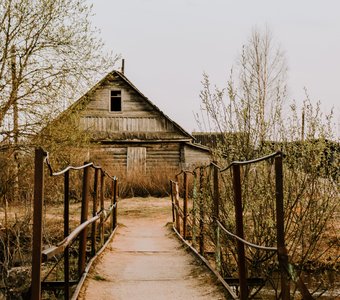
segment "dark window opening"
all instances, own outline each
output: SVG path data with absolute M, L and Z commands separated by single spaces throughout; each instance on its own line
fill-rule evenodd
M 111 91 L 110 106 L 110 111 L 114 112 L 121 111 L 121 91 Z

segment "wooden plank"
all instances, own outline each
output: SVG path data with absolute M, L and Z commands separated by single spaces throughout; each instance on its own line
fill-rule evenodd
M 127 150 L 127 173 L 138 172 L 146 173 L 146 148 L 144 147 L 128 147 Z
M 83 115 L 80 120 L 80 124 L 83 129 L 98 132 L 109 132 L 116 133 L 129 132 L 132 134 L 138 135 L 138 133 L 144 134 L 147 133 L 167 133 L 172 134 L 177 137 L 184 137 L 184 135 L 175 130 L 174 130 L 173 126 L 170 131 L 167 121 L 161 117 L 140 117 L 114 116 L 116 117 L 108 116 L 99 116 Z

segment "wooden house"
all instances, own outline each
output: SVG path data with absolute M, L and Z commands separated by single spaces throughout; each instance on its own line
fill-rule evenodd
M 112 71 L 75 103 L 70 107 L 79 111 L 81 128 L 90 134 L 93 144 L 90 150 L 88 158 L 106 166 L 118 167 L 128 172 L 141 171 L 145 173 L 163 167 L 178 168 L 189 168 L 197 164 L 205 164 L 210 162 L 211 154 L 208 148 L 194 143 L 193 136 L 172 120 L 145 96 L 119 71 Z

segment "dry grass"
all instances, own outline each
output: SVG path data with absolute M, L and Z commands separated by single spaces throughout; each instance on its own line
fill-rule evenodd
M 163 218 L 167 216 L 171 216 L 171 201 L 170 197 L 161 198 L 147 197 L 136 197 L 132 198 L 128 198 L 122 199 L 118 202 L 118 220 L 120 216 L 135 218 L 140 218 L 152 216 L 155 218 Z
M 296 271 L 303 276 L 308 278 L 309 283 L 316 277 L 319 281 L 317 285 L 314 281 L 311 287 L 318 289 L 318 293 L 324 289 L 329 292 L 336 292 L 338 287 L 336 274 L 340 269 L 339 234 L 340 225 L 339 214 L 339 194 L 333 181 L 296 170 L 285 168 L 285 189 L 286 227 L 287 231 L 286 238 L 289 253 L 289 261 L 296 266 Z M 256 170 L 252 167 L 248 173 L 242 172 L 242 190 L 244 229 L 246 239 L 256 244 L 271 246 L 276 246 L 275 179 L 272 165 L 264 162 Z M 277 256 L 267 260 L 265 252 L 251 250 L 247 246 L 246 251 L 249 275 L 255 277 L 277 277 Z M 235 233 L 235 217 L 233 204 L 232 179 L 228 173 L 221 182 L 220 191 L 221 199 L 220 216 L 227 229 Z M 212 214 L 213 209 L 212 196 L 212 177 L 208 176 L 204 182 L 204 190 L 203 194 L 205 219 L 205 250 L 209 252 L 215 250 L 215 237 Z M 236 242 L 220 232 L 222 243 L 222 266 L 223 276 L 230 277 L 237 277 Z M 196 232 L 199 232 L 198 223 L 197 219 L 196 224 Z M 271 283 L 277 286 L 273 279 Z
M 0 299 L 2 294 L 8 297 L 20 297 L 21 293 L 26 292 L 30 284 L 30 272 L 32 253 L 32 233 L 33 223 L 32 219 L 33 211 L 32 207 L 26 207 L 17 203 L 11 203 L 6 210 L 2 207 L 0 210 L 0 224 L 4 224 L 0 228 Z M 44 204 L 43 213 L 43 249 L 47 249 L 63 240 L 63 209 L 64 211 L 63 203 L 48 202 Z M 77 202 L 70 203 L 70 232 L 80 224 L 80 219 L 81 203 Z M 54 280 L 62 280 L 62 267 L 58 266 L 48 279 Z M 51 261 L 42 265 L 43 278 L 48 271 L 55 262 Z M 75 266 L 71 266 L 71 275 L 76 273 L 76 269 L 77 261 L 71 258 Z M 77 253 L 77 241 L 71 249 L 71 253 Z M 111 200 L 105 201 L 105 208 L 109 207 Z M 16 275 L 15 278 L 11 275 L 14 271 Z M 91 207 L 91 201 L 88 206 Z M 91 217 L 91 211 L 88 216 Z M 110 225 L 106 224 L 106 227 Z
M 126 173 L 125 169 L 123 170 L 115 168 L 108 168 L 108 172 L 117 176 L 119 180 L 119 195 L 121 198 L 142 197 L 165 197 L 170 195 L 170 179 L 173 179 L 175 174 L 178 173 L 178 169 L 170 166 L 164 165 L 156 169 L 145 171 L 137 171 L 130 173 Z

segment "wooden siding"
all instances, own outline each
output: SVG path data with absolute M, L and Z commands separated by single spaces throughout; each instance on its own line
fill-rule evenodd
M 127 150 L 127 170 L 128 174 L 133 172 L 140 173 L 144 174 L 146 171 L 146 148 L 144 147 L 128 147 Z
M 91 111 L 91 113 L 108 114 L 108 115 L 112 114 L 127 113 L 136 113 L 142 114 L 146 116 L 151 114 L 154 112 L 154 108 L 148 103 L 144 101 L 143 97 L 139 95 L 134 91 L 126 84 L 122 83 L 122 81 L 109 82 L 101 87 L 97 89 L 93 95 L 91 100 L 87 106 L 87 111 Z M 122 112 L 110 112 L 110 104 L 108 99 L 110 99 L 110 90 L 121 90 L 121 96 L 123 100 L 122 105 Z
M 89 99 L 85 109 L 81 111 L 80 118 L 80 124 L 82 128 L 92 134 L 93 139 L 103 140 L 104 139 L 120 140 L 125 139 L 155 139 L 156 136 L 149 133 L 157 133 L 157 139 L 181 139 L 192 140 L 176 127 L 172 121 L 166 117 L 153 106 L 140 94 L 125 81 L 121 78 L 117 76 L 111 76 L 99 87 L 93 93 L 88 95 Z M 121 111 L 110 111 L 110 94 L 111 90 L 121 90 Z
M 183 161 L 183 167 L 189 169 L 197 165 L 202 165 L 209 164 L 211 161 L 211 154 L 207 151 L 192 146 L 184 145 L 183 150 L 183 154 L 182 154 L 184 158 Z
M 109 145 L 111 146 L 103 146 L 105 145 L 99 146 L 99 145 L 95 147 L 93 147 L 90 151 L 90 159 L 88 160 L 94 161 L 99 164 L 105 167 L 110 168 L 118 168 L 124 170 L 125 170 L 127 165 L 127 147 L 121 146 L 122 147 L 116 146 L 116 147 Z
M 97 163 L 109 168 L 117 169 L 124 172 L 133 169 L 132 164 L 134 160 L 136 164 L 144 165 L 147 172 L 151 172 L 155 170 L 159 170 L 161 168 L 167 168 L 178 169 L 181 165 L 181 155 L 180 157 L 181 150 L 180 143 L 163 143 L 129 143 L 105 145 L 97 145 L 90 150 L 90 160 L 93 160 Z M 144 163 L 144 157 L 142 160 L 141 156 L 145 156 L 145 165 Z M 142 155 L 143 151 L 146 153 Z M 143 148 L 144 150 L 139 150 Z
M 142 94 L 133 85 L 124 75 L 114 71 L 108 75 L 79 100 L 78 105 L 74 105 L 73 110 L 79 112 L 80 120 L 80 127 L 87 132 L 94 143 L 90 151 L 90 159 L 114 172 L 135 172 L 140 170 L 144 172 L 162 171 L 167 169 L 178 170 L 188 161 L 190 165 L 202 160 L 207 161 L 208 152 L 192 146 L 185 146 L 193 140 L 192 136 L 165 115 Z M 120 91 L 114 101 L 120 101 L 112 112 L 111 106 L 111 91 Z
M 162 167 L 169 168 L 179 168 L 181 163 L 180 148 L 180 143 L 169 143 L 167 144 L 156 144 L 148 148 L 147 157 L 147 166 L 149 170 Z
M 164 118 L 162 119 L 156 116 L 152 117 L 124 117 L 102 116 L 85 116 L 81 118 L 81 125 L 83 129 L 92 131 L 117 132 L 127 131 L 130 132 L 170 132 L 175 130 L 173 124 Z

